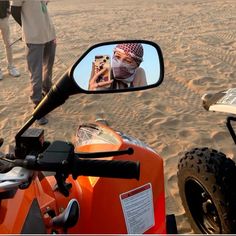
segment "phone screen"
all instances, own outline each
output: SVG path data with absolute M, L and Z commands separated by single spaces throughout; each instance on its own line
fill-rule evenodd
M 110 59 L 109 55 L 98 55 L 96 56 L 95 57 L 95 72 L 97 73 L 105 68 L 107 68 L 107 69 L 104 73 L 99 76 L 96 82 L 110 81 Z

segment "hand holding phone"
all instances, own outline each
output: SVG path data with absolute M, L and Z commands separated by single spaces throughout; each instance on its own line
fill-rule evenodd
M 98 83 L 101 82 L 107 82 L 111 80 L 110 75 L 110 59 L 109 55 L 98 55 L 96 56 L 95 57 L 95 62 L 94 60 L 95 66 L 95 71 L 96 75 L 98 73 L 105 68 L 106 68 L 105 72 L 100 75 L 99 76 L 96 82 Z
M 88 89 L 91 90 L 99 90 L 106 89 L 111 87 L 112 81 L 110 74 L 111 68 L 110 61 L 110 57 L 107 55 L 97 55 L 92 63 L 92 69 L 89 84 Z

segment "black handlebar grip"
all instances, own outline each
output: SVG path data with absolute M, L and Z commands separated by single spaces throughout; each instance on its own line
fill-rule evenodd
M 138 162 L 129 161 L 109 160 L 96 160 L 80 159 L 76 158 L 73 163 L 72 168 L 72 175 L 75 180 L 78 176 L 92 176 L 101 177 L 118 178 L 131 179 L 135 179 L 139 180 L 140 172 L 140 163 Z

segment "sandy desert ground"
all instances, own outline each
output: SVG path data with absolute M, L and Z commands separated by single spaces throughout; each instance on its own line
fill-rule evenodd
M 218 91 L 236 86 L 236 5 L 234 0 L 119 0 L 115 1 L 105 0 L 51 0 L 49 8 L 57 33 L 57 51 L 54 72 L 54 81 L 58 80 L 60 76 L 89 47 L 98 42 L 125 39 L 144 39 L 153 41 L 159 44 L 163 51 L 165 67 L 165 79 L 160 87 L 150 90 L 119 95 L 115 94 L 97 95 L 80 95 L 72 97 L 68 102 L 48 115 L 49 123 L 44 127 L 48 140 L 59 139 L 71 140 L 79 123 L 85 121 L 93 121 L 96 117 L 103 116 L 110 122 L 112 126 L 140 139 L 148 144 L 153 148 L 163 157 L 165 168 L 166 200 L 167 213 L 175 213 L 179 233 L 186 234 L 192 232 L 182 207 L 177 185 L 177 164 L 179 159 L 185 152 L 193 147 L 209 146 L 224 152 L 231 158 L 236 159 L 236 149 L 225 127 L 225 114 L 205 112 L 201 106 L 200 98 L 206 91 Z M 18 78 L 12 78 L 7 73 L 5 55 L 2 41 L 0 41 L 0 54 L 1 66 L 4 72 L 4 78 L 0 83 L 0 136 L 6 140 L 1 150 L 6 151 L 9 144 L 13 143 L 14 135 L 27 119 L 33 107 L 29 99 L 29 77 L 25 61 L 24 42 L 17 42 L 13 47 L 16 66 L 20 68 L 22 75 Z M 20 29 L 10 17 L 12 29 L 12 42 L 20 37 Z

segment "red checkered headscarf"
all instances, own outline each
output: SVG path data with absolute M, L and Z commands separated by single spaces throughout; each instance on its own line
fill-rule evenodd
M 127 54 L 133 58 L 138 65 L 143 61 L 143 56 L 144 52 L 143 47 L 141 43 L 125 43 L 123 44 L 119 44 L 115 47 L 114 51 L 118 50 L 119 51 L 123 51 Z

